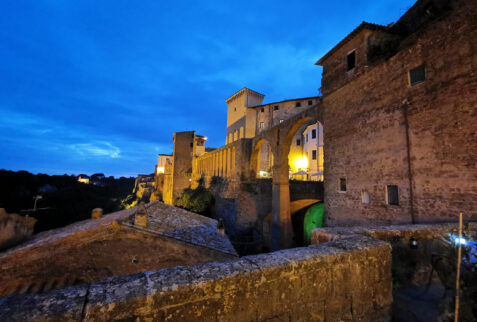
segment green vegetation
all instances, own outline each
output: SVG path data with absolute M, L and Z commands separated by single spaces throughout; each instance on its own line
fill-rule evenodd
M 122 177 L 118 179 L 111 177 L 102 177 L 100 173 L 94 177 L 96 184 L 86 184 L 78 182 L 76 176 L 70 175 L 51 176 L 44 174 L 35 175 L 25 171 L 12 172 L 12 171 L 0 170 L 0 207 L 5 208 L 7 212 L 12 213 L 26 214 L 39 220 L 35 226 L 35 232 L 47 230 L 64 226 L 74 222 L 90 218 L 92 209 L 97 208 L 103 208 L 104 214 L 124 209 L 121 200 L 127 197 L 133 189 L 135 179 Z M 34 198 L 37 194 L 43 197 L 37 201 L 37 210 L 33 212 Z
M 135 207 L 140 201 L 135 194 L 129 194 L 127 197 L 122 200 L 121 201 L 121 209 L 129 209 Z
M 210 209 L 213 203 L 213 196 L 211 192 L 201 185 L 195 189 L 190 189 L 188 188 L 184 190 L 179 198 L 177 198 L 174 204 L 175 206 L 200 214 L 205 215 L 210 217 Z

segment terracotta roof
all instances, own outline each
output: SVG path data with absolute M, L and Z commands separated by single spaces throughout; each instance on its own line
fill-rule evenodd
M 134 228 L 140 231 L 144 231 L 199 246 L 234 255 L 238 255 L 237 254 L 228 237 L 217 232 L 217 220 L 196 214 L 158 201 L 154 201 L 146 205 L 148 213 L 148 220 L 149 224 L 148 228 L 139 227 L 134 225 L 134 215 L 137 210 L 137 207 L 105 215 L 98 219 L 90 219 L 79 222 L 60 228 L 42 232 L 32 236 L 32 238 L 19 245 L 8 249 L 0 254 L 0 258 L 5 257 L 17 251 L 29 249 L 32 251 L 37 247 L 50 244 L 81 232 L 96 229 L 106 228 L 115 221 L 119 224 Z
M 389 32 L 389 28 L 386 26 L 371 23 L 365 22 L 364 21 L 356 28 L 341 41 L 326 54 L 315 63 L 315 65 L 321 65 L 323 62 L 325 60 L 333 54 L 346 43 L 358 34 L 364 29 L 382 31 Z
M 91 219 L 78 222 L 59 228 L 38 233 L 32 236 L 32 238 L 19 245 L 8 249 L 4 252 L 0 253 L 0 257 L 8 256 L 10 254 L 17 251 L 30 248 L 34 249 L 37 246 L 54 242 L 80 232 L 108 226 L 114 221 L 120 222 L 135 214 L 135 208 L 130 209 L 124 210 L 106 215 L 98 219 Z
M 226 235 L 222 235 L 217 232 L 217 220 L 190 212 L 183 209 L 168 205 L 161 202 L 153 202 L 147 206 L 148 227 L 146 228 L 135 226 L 133 216 L 128 222 L 130 226 L 156 234 L 175 239 L 188 243 L 213 249 L 222 252 L 237 255 L 235 250 L 230 241 Z

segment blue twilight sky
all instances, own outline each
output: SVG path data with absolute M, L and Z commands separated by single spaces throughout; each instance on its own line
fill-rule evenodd
M 219 147 L 225 143 L 226 115 L 225 99 L 243 87 L 248 87 L 266 95 L 264 103 L 292 98 L 318 95 L 322 68 L 314 65 L 316 61 L 363 21 L 386 24 L 396 21 L 415 1 L 411 0 L 265 1 L 106 0 L 1 0 L 0 6 L 0 169 L 25 170 L 35 173 L 62 174 L 103 172 L 107 175 L 126 176 L 153 172 L 158 153 L 172 153 L 172 132 L 191 130 L 208 137 L 208 147 Z

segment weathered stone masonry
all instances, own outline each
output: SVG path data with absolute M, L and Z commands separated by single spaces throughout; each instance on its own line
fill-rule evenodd
M 449 221 L 462 211 L 467 219 L 477 218 L 477 44 L 477 2 L 468 0 L 454 1 L 420 1 L 391 28 L 364 23 L 318 63 L 324 66 L 322 83 L 324 112 L 325 162 L 325 206 L 329 225 L 349 225 L 355 223 L 399 223 Z M 409 70 L 425 64 L 426 80 L 415 86 L 409 86 Z M 385 198 L 386 185 L 398 185 L 399 205 L 387 205 Z M 353 49 L 356 53 L 356 67 L 346 72 L 346 56 Z M 347 180 L 347 192 L 338 192 L 338 181 L 341 177 Z M 369 205 L 362 202 L 362 192 L 369 195 Z M 377 51 L 376 43 L 383 47 Z
M 120 277 L 38 295 L 4 297 L 0 303 L 0 320 L 18 321 L 25 320 L 107 321 L 111 320 L 166 321 L 263 321 L 273 319 L 279 321 L 337 321 L 341 320 L 360 321 L 389 321 L 392 300 L 391 291 L 392 286 L 390 270 L 390 246 L 386 243 L 361 236 L 355 236 L 348 239 L 261 255 L 249 256 L 236 260 L 202 264 L 186 267 L 178 267 Z

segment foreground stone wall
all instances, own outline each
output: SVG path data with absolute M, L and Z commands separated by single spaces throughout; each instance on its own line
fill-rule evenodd
M 361 236 L 355 236 L 349 239 L 330 242 L 326 244 L 245 257 L 235 260 L 202 264 L 186 267 L 178 267 L 119 277 L 42 294 L 22 296 L 9 296 L 0 299 L 0 320 L 17 321 L 44 320 L 107 321 L 111 320 L 136 321 L 261 321 L 269 320 L 280 321 L 390 321 L 391 293 L 390 246 L 386 243 Z

